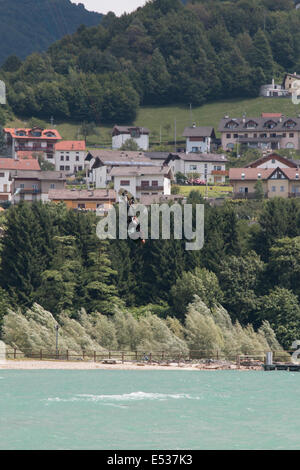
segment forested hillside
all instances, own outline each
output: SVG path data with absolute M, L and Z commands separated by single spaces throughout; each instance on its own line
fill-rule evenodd
M 300 71 L 300 11 L 296 11 L 293 0 L 233 0 L 229 1 L 213 0 L 192 0 L 185 5 L 179 0 L 153 0 L 131 14 L 118 18 L 113 14 L 107 15 L 99 25 L 91 28 L 81 27 L 72 35 L 68 35 L 50 47 L 47 54 L 32 54 L 22 64 L 10 58 L 2 68 L 1 75 L 8 83 L 9 102 L 14 112 L 22 116 L 37 116 L 48 119 L 52 114 L 57 119 L 90 120 L 106 123 L 129 122 L 135 119 L 139 105 L 180 103 L 198 105 L 208 101 L 227 98 L 257 96 L 260 85 L 270 81 L 273 76 L 280 79 L 286 71 Z
M 23 59 L 31 53 L 38 51 L 44 51 L 55 41 L 61 38 L 67 34 L 72 34 L 82 24 L 89 26 L 98 25 L 103 15 L 93 12 L 87 11 L 82 4 L 77 5 L 68 0 L 0 0 L 0 41 L 1 45 L 0 54 L 0 64 L 2 64 L 8 56 L 15 55 Z

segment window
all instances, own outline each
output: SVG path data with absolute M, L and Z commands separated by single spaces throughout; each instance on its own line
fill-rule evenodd
M 140 137 L 140 133 L 139 130 L 131 130 L 131 134 L 130 132 L 132 138 L 138 138 Z
M 158 181 L 152 181 L 152 187 L 158 187 Z
M 197 170 L 197 165 L 190 165 L 190 170 L 193 171 Z
M 20 186 L 21 189 L 24 189 L 25 186 L 24 183 L 21 183 Z
M 78 171 L 82 171 L 83 167 L 82 169 L 82 166 L 78 166 Z
M 232 120 L 231 121 L 227 123 L 225 127 L 230 129 L 234 129 L 234 128 L 238 127 L 238 123 Z
M 78 209 L 85 209 L 86 205 L 83 203 L 79 203 L 78 205 Z
M 289 137 L 292 138 L 294 137 L 294 133 L 289 133 Z
M 38 184 L 33 184 L 32 187 L 34 189 L 38 189 Z
M 68 171 L 70 170 L 70 166 L 66 166 L 65 168 L 67 172 Z
M 0 173 L 0 177 L 4 177 L 5 175 L 5 173 Z
M 226 138 L 229 138 L 227 139 L 231 138 L 231 134 L 226 134 Z
M 64 161 L 64 157 L 65 156 L 61 155 L 60 160 L 63 161 Z
M 280 192 L 284 192 L 285 191 L 285 187 L 284 186 L 280 186 Z
M 55 189 L 55 185 L 56 184 L 52 183 L 51 182 L 50 189 Z
M 276 160 L 274 159 L 272 159 L 272 164 L 275 164 Z
M 78 163 L 79 160 L 79 156 L 77 154 L 76 156 L 76 160 Z
M 276 192 L 276 186 L 272 186 L 271 190 L 272 192 Z
M 289 120 L 284 123 L 284 127 L 288 128 L 289 129 L 293 128 L 297 125 L 296 124 L 294 121 L 290 120 Z
M 64 166 L 60 166 L 60 170 L 63 171 L 64 171 L 65 167 Z
M 233 136 L 234 138 L 238 138 L 240 136 L 238 134 L 234 134 Z
M 267 121 L 264 126 L 265 127 L 269 129 L 273 129 L 276 125 L 277 124 L 273 121 Z
M 199 147 L 192 147 L 192 151 L 193 153 L 197 153 L 199 151 Z
M 248 121 L 246 124 L 246 128 L 255 128 L 257 127 L 257 123 L 253 121 Z
M 120 183 L 121 186 L 130 186 L 130 181 L 128 180 L 121 180 Z
M 142 188 L 146 188 L 150 186 L 150 182 L 148 181 L 142 181 L 141 184 Z
M 66 156 L 66 161 L 69 161 L 70 159 L 69 155 Z

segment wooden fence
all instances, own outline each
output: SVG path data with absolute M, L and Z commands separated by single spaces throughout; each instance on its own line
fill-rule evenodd
M 264 364 L 266 353 L 251 354 L 235 353 L 225 355 L 219 351 L 192 350 L 185 353 L 176 351 L 153 351 L 149 352 L 141 351 L 87 351 L 75 352 L 67 350 L 61 350 L 51 351 L 43 349 L 37 350 L 26 349 L 21 351 L 16 348 L 6 350 L 6 358 L 12 360 L 32 359 L 39 360 L 78 361 L 99 362 L 107 361 L 134 362 L 160 363 L 163 362 L 184 362 L 217 360 L 221 360 L 235 362 L 239 365 L 245 362 L 257 361 Z M 273 362 L 290 361 L 291 352 L 273 351 Z

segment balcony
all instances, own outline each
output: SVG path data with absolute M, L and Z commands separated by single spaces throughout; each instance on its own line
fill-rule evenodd
M 136 186 L 136 190 L 139 191 L 163 191 L 164 189 L 164 187 L 162 186 Z
M 29 188 L 20 188 L 20 194 L 41 194 L 41 189 Z
M 39 146 L 36 145 L 32 147 L 21 145 L 17 146 L 15 146 L 15 151 L 22 151 L 41 152 L 54 152 L 54 150 L 53 146 L 49 146 L 45 147 Z

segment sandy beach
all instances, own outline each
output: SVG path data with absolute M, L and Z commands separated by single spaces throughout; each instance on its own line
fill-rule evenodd
M 70 361 L 54 361 L 24 360 L 20 361 L 14 360 L 8 360 L 5 362 L 0 363 L 0 370 L 47 370 L 51 369 L 56 370 L 94 370 L 98 369 L 105 370 L 186 370 L 190 371 L 205 370 L 234 370 L 239 368 L 234 364 L 192 364 L 173 363 L 167 364 L 149 364 L 126 362 L 123 365 L 120 361 L 115 364 L 107 364 L 96 362 L 78 361 L 74 362 Z M 261 370 L 261 366 L 255 365 L 253 366 L 240 366 L 239 370 Z

